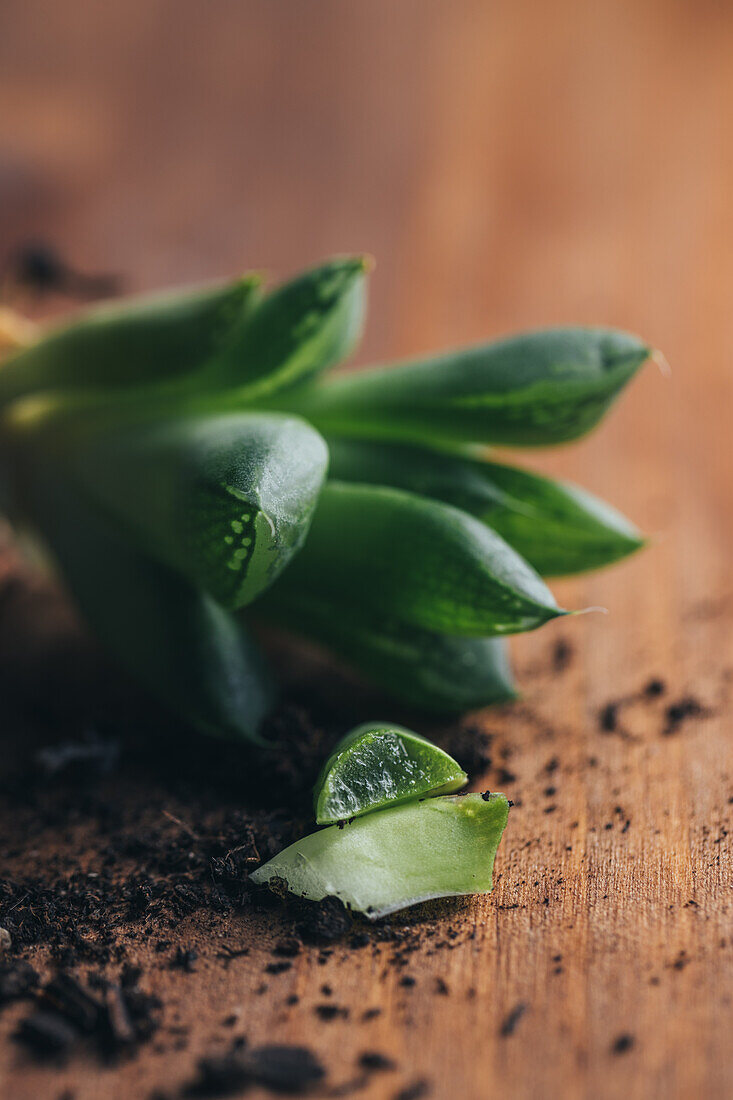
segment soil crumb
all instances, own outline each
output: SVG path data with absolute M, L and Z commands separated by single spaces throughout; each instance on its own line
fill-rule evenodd
M 676 733 L 681 725 L 688 719 L 701 716 L 706 713 L 706 709 L 695 696 L 686 696 L 679 699 L 667 707 L 665 713 L 665 724 L 662 730 L 663 736 L 670 736 Z
M 500 1030 L 500 1037 L 505 1038 L 509 1037 L 515 1033 L 519 1023 L 526 1012 L 528 1007 L 525 1002 L 519 1002 L 507 1015 L 502 1022 Z
M 326 1071 L 318 1059 L 307 1047 L 283 1045 L 267 1045 L 249 1049 L 242 1040 L 235 1040 L 227 1053 L 208 1056 L 199 1060 L 197 1077 L 184 1089 L 184 1095 L 195 1097 L 217 1097 L 238 1094 L 249 1085 L 255 1084 L 278 1093 L 294 1095 L 306 1093 L 323 1080 Z
M 615 1055 L 626 1053 L 632 1049 L 635 1044 L 635 1040 L 634 1036 L 628 1033 L 622 1033 L 612 1042 L 611 1052 Z

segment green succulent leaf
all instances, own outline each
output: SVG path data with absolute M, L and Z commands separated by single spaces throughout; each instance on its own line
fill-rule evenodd
M 325 763 L 314 788 L 314 801 L 317 824 L 330 824 L 348 820 L 382 808 L 425 796 L 451 793 L 466 785 L 468 777 L 452 757 L 427 739 L 403 727 L 392 724 L 366 723 L 355 728 L 341 739 Z
M 513 700 L 516 696 L 505 644 L 500 638 L 469 638 L 437 633 L 406 625 L 345 598 L 336 599 L 330 591 L 327 577 L 323 576 L 309 591 L 297 591 L 282 578 L 255 607 L 264 617 L 332 650 L 335 655 L 400 701 L 425 710 L 456 713 Z
M 142 684 L 191 727 L 206 734 L 258 742 L 260 724 L 274 703 L 273 678 L 243 624 L 208 596 L 196 590 L 171 571 L 130 546 L 123 531 L 70 487 L 69 480 L 36 465 L 26 483 L 35 515 L 42 518 L 42 534 L 50 546 L 82 614 L 103 645 Z
M 503 794 L 443 796 L 400 805 L 363 816 L 341 827 L 334 825 L 298 840 L 249 876 L 254 883 L 284 882 L 291 893 L 314 901 L 335 895 L 348 907 L 376 919 L 429 899 L 490 892 L 495 854 L 508 819 L 508 802 Z
M 233 328 L 238 327 L 254 308 L 259 297 L 259 277 L 248 276 L 234 282 L 125 299 L 88 309 L 75 321 L 49 333 L 45 338 L 23 350 L 4 363 L 0 372 L 0 405 L 40 392 L 135 387 L 179 380 L 198 368 L 214 354 Z
M 201 392 L 231 390 L 231 402 L 266 400 L 275 392 L 298 385 L 342 360 L 351 353 L 362 332 L 366 301 L 366 274 L 369 266 L 363 257 L 346 257 L 332 260 L 301 275 L 271 292 L 253 313 L 244 319 L 217 353 L 201 378 Z
M 328 440 L 331 475 L 338 480 L 391 486 L 421 494 L 458 507 L 490 526 L 543 576 L 557 576 L 583 572 L 613 563 L 640 548 L 644 541 L 639 531 L 616 510 L 575 485 L 543 477 L 527 471 L 480 457 L 418 445 L 337 438 Z
M 539 331 L 422 360 L 354 372 L 314 385 L 305 393 L 293 396 L 291 408 L 305 415 L 325 433 L 387 438 L 521 445 L 548 445 L 576 439 L 591 430 L 651 353 L 649 347 L 633 336 L 607 329 L 566 329 Z
M 238 413 L 215 416 L 190 416 L 106 431 L 102 434 L 67 440 L 71 473 L 100 506 L 121 521 L 143 552 L 176 570 L 192 584 L 203 589 L 227 608 L 236 609 L 250 602 L 276 578 L 303 544 L 327 467 L 327 447 L 318 433 L 302 420 L 277 414 Z
M 533 629 L 566 612 L 558 608 L 551 593 L 533 570 L 501 538 L 473 517 L 452 506 L 400 490 L 332 481 L 323 488 L 305 547 L 282 579 L 281 599 L 287 600 L 292 594 L 323 591 L 326 586 L 334 603 L 363 608 L 366 613 L 427 630 L 470 636 L 502 635 Z

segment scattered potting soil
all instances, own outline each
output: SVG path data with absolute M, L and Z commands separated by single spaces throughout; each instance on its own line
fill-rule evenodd
M 632 741 L 638 739 L 624 724 L 623 718 L 627 710 L 635 704 L 640 703 L 652 705 L 666 694 L 668 689 L 665 681 L 658 677 L 653 677 L 638 691 L 609 701 L 602 706 L 598 713 L 598 727 L 600 732 L 606 734 L 615 734 L 623 739 Z M 685 695 L 663 707 L 661 716 L 660 731 L 663 736 L 670 736 L 676 733 L 682 724 L 692 718 L 706 716 L 710 712 L 695 695 Z
M 234 912 L 275 926 L 277 936 L 258 991 L 286 977 L 296 955 L 310 947 L 323 964 L 335 949 L 383 951 L 384 966 L 404 971 L 417 950 L 449 950 L 476 933 L 461 924 L 461 932 L 431 921 L 429 911 L 401 914 L 399 921 L 370 924 L 331 897 L 315 903 L 249 885 L 249 872 L 312 827 L 311 789 L 322 761 L 348 723 L 308 694 L 293 696 L 272 716 L 264 732 L 272 745 L 255 757 L 247 747 L 189 738 L 178 729 L 155 731 L 106 720 L 71 726 L 70 735 L 54 742 L 44 716 L 0 778 L 0 844 L 6 856 L 0 887 L 0 1007 L 20 1000 L 26 1004 L 14 1033 L 20 1052 L 38 1061 L 60 1063 L 83 1053 L 105 1063 L 132 1057 L 153 1038 L 186 1047 L 186 1032 L 175 1027 L 176 1005 L 160 1004 L 152 992 L 158 967 L 189 975 L 201 964 L 201 942 L 218 944 L 214 956 L 224 968 L 251 948 L 215 937 Z M 304 1092 L 326 1073 L 313 1053 L 298 1047 L 247 1048 L 239 1035 L 226 1050 L 202 1059 L 186 1091 L 191 1095 L 223 1095 L 255 1082 L 276 1091 Z M 490 768 L 490 735 L 457 726 L 447 747 L 474 776 Z M 357 1066 L 357 1076 L 339 1087 L 344 1096 L 363 1087 L 368 1074 L 394 1068 L 387 1056 L 367 1052 Z M 326 1000 L 314 1007 L 321 1021 L 374 1018 L 379 1009 L 360 1009 Z M 195 914 L 198 942 L 181 942 L 178 925 Z M 237 1016 L 219 1021 L 224 1035 L 236 1022 Z
M 401 997 L 406 1002 L 424 990 L 441 998 L 461 993 L 442 980 L 422 982 L 415 957 L 450 951 L 477 936 L 473 922 L 460 919 L 462 901 L 440 902 L 373 924 L 347 911 L 335 897 L 314 903 L 250 886 L 249 871 L 312 828 L 311 787 L 329 750 L 357 718 L 332 691 L 329 683 L 293 689 L 262 731 L 270 745 L 256 755 L 245 746 L 191 737 L 152 710 L 156 726 L 134 720 L 68 708 L 66 734 L 59 738 L 59 714 L 40 691 L 33 701 L 34 725 L 25 710 L 18 723 L 23 732 L 0 774 L 0 846 L 6 856 L 0 886 L 0 1007 L 20 1001 L 23 1009 L 15 1033 L 19 1051 L 33 1059 L 58 1061 L 84 1054 L 105 1063 L 135 1056 L 148 1042 L 182 1051 L 189 1039 L 176 1022 L 177 1003 L 160 1004 L 154 995 L 157 970 L 174 970 L 184 987 L 190 974 L 211 964 L 224 967 L 251 953 L 250 931 L 272 936 L 256 993 L 281 985 L 286 1012 L 300 1001 L 287 985 L 294 958 L 307 950 L 317 965 L 341 951 L 372 951 L 382 967 L 397 971 Z M 275 1091 L 298 1093 L 322 1086 L 327 1071 L 313 1052 L 301 1047 L 250 1047 L 239 1032 L 237 1013 L 221 1014 L 218 1037 L 184 1088 L 187 1096 L 229 1095 L 255 1083 Z M 510 770 L 511 756 L 500 735 L 466 723 L 444 731 L 441 742 L 475 781 L 484 778 L 496 789 L 523 779 Z M 313 1006 L 328 1035 L 376 1019 L 378 1006 L 351 1004 L 322 990 L 323 1000 Z M 358 1091 L 372 1072 L 387 1074 L 396 1068 L 389 1056 L 369 1050 L 359 1057 L 353 1079 L 328 1087 L 332 1096 Z M 396 1082 L 394 1096 L 427 1097 L 431 1086 L 423 1080 Z M 501 1036 L 515 1031 L 527 1006 L 520 1002 L 500 1025 Z M 543 770 L 555 788 L 562 762 L 549 754 Z M 551 658 L 558 671 L 569 663 L 573 654 L 556 648 Z M 647 684 L 645 695 L 651 707 L 665 692 Z M 229 934 L 233 914 L 242 933 L 236 942 Z M 673 715 L 677 724 L 694 715 L 687 700 L 684 714 Z

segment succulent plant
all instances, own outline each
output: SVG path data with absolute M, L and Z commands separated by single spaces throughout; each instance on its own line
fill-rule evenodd
M 0 316 L 0 432 L 5 510 L 46 542 L 89 624 L 109 650 L 188 724 L 208 733 L 256 740 L 275 686 L 249 630 L 251 621 L 273 622 L 325 645 L 394 695 L 426 708 L 458 711 L 511 698 L 514 690 L 502 636 L 535 628 L 565 613 L 541 577 L 578 572 L 612 563 L 642 546 L 642 537 L 628 521 L 583 490 L 503 463 L 488 447 L 567 443 L 592 429 L 651 352 L 634 336 L 603 329 L 558 329 L 532 333 L 408 363 L 331 375 L 327 372 L 351 353 L 363 327 L 368 263 L 361 257 L 336 258 L 265 294 L 257 277 L 89 308 L 61 328 L 37 330 Z

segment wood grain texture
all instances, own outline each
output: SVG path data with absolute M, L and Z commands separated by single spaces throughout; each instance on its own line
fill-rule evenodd
M 733 748 L 729 717 L 733 670 L 732 483 L 733 287 L 733 12 L 727 4 L 686 0 L 497 0 L 317 0 L 248 0 L 200 5 L 193 0 L 3 1 L 0 22 L 0 248 L 31 235 L 51 238 L 83 268 L 120 271 L 134 289 L 265 266 L 282 275 L 332 252 L 366 249 L 377 256 L 370 324 L 360 359 L 401 355 L 554 322 L 605 323 L 638 331 L 663 349 L 674 370 L 670 381 L 649 367 L 596 436 L 575 447 L 535 456 L 543 471 L 569 476 L 611 500 L 654 536 L 647 552 L 608 572 L 555 587 L 565 606 L 603 605 L 611 611 L 551 627 L 514 643 L 524 701 L 478 718 L 494 735 L 495 754 L 517 778 L 504 789 L 517 801 L 497 863 L 497 889 L 462 912 L 463 927 L 477 933 L 451 951 L 414 957 L 415 987 L 405 989 L 380 955 L 338 951 L 321 967 L 311 952 L 255 999 L 269 940 L 223 970 L 204 934 L 185 926 L 180 935 L 198 939 L 202 962 L 193 976 L 161 971 L 154 979 L 168 997 L 182 981 L 179 1019 L 192 1029 L 187 1052 L 149 1052 L 113 1071 L 76 1063 L 61 1073 L 26 1064 L 11 1043 L 3 1048 L 4 1095 L 17 1100 L 58 1096 L 68 1087 L 77 1100 L 146 1096 L 187 1079 L 216 1022 L 240 1004 L 250 1040 L 307 1041 L 325 1058 L 334 1082 L 346 1080 L 361 1049 L 382 1049 L 400 1064 L 397 1075 L 375 1076 L 362 1097 L 378 1100 L 423 1077 L 436 1097 L 692 1098 L 726 1098 L 733 1092 L 733 950 L 730 837 L 733 820 Z M 666 696 L 624 708 L 622 734 L 602 734 L 597 715 L 606 702 L 637 693 L 653 675 L 668 683 Z M 665 706 L 692 693 L 706 710 L 665 737 Z M 322 1025 L 311 1012 L 325 981 L 353 1018 Z M 552 648 L 560 636 L 572 643 L 574 659 L 561 677 L 553 669 Z M 366 1029 L 354 1026 L 353 1015 L 372 1004 L 383 1011 Z M 510 1035 L 501 1027 L 518 1004 L 527 1007 Z M 635 1042 L 622 1054 L 612 1048 L 627 1033 Z M 437 977 L 448 983 L 449 996 L 433 995 Z M 288 1009 L 284 999 L 297 990 L 302 1003 Z M 233 940 L 249 934 L 232 919 Z

